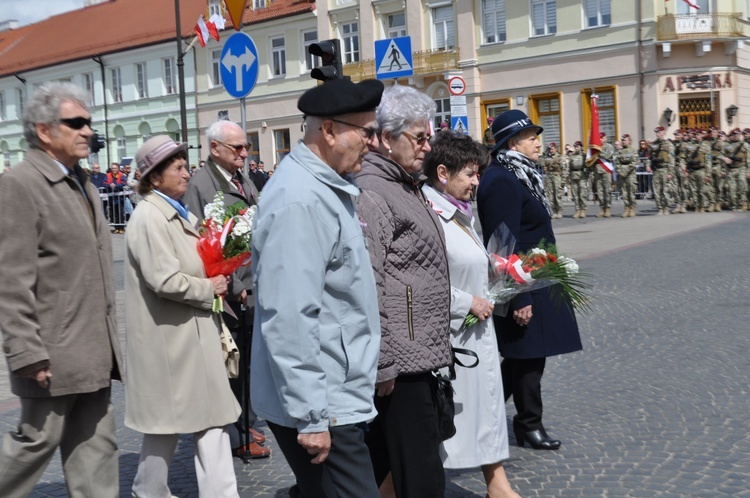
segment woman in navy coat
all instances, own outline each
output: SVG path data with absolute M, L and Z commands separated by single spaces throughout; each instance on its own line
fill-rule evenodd
M 576 320 L 571 307 L 552 298 L 549 287 L 517 295 L 511 302 L 506 317 L 494 317 L 499 347 L 503 359 L 501 368 L 506 401 L 512 395 L 517 411 L 513 424 L 516 441 L 522 447 L 526 441 L 535 449 L 558 449 L 562 442 L 548 436 L 542 423 L 541 381 L 547 357 L 581 350 L 582 346 Z M 491 154 L 492 160 L 482 177 L 478 188 L 477 204 L 485 245 L 495 230 L 504 223 L 516 240 L 515 252 L 527 252 L 543 243 L 555 243 L 551 222 L 551 215 L 540 175 L 533 166 L 539 155 L 541 127 L 535 125 L 521 110 L 508 110 L 493 121 L 492 130 L 496 144 Z

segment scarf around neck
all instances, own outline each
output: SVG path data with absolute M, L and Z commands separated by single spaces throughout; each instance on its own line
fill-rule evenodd
M 537 200 L 543 204 L 551 218 L 552 212 L 544 190 L 543 181 L 533 162 L 526 156 L 516 151 L 504 149 L 500 149 L 497 153 L 495 157 L 500 164 L 514 174 L 518 179 L 530 192 Z

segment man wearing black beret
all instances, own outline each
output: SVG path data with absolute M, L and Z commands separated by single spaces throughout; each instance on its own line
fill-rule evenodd
M 297 104 L 305 119 L 304 137 L 286 156 L 260 199 L 253 234 L 252 268 L 255 288 L 255 321 L 251 363 L 251 401 L 256 413 L 266 419 L 298 482 L 290 496 L 319 497 L 349 496 L 379 498 L 369 453 L 364 441 L 364 428 L 376 415 L 373 398 L 380 345 L 380 322 L 375 282 L 361 224 L 352 200 L 361 192 L 351 181 L 351 175 L 359 171 L 365 154 L 378 144 L 375 110 L 383 92 L 383 83 L 370 79 L 357 84 L 347 80 L 331 80 L 304 93 Z

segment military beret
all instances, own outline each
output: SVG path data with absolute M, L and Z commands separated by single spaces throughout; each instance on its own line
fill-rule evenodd
M 719 136 L 726 136 L 726 133 L 722 130 L 719 131 Z
M 557 144 L 555 142 L 551 142 L 549 145 L 549 147 L 552 147 L 557 148 Z
M 730 132 L 730 135 L 741 134 L 742 132 L 742 130 L 738 127 L 734 129 Z
M 583 144 L 582 141 L 579 140 L 574 143 L 575 146 L 581 146 L 582 148 Z
M 744 130 L 743 128 L 743 133 L 748 134 L 746 133 L 750 133 L 750 128 L 745 128 Z
M 624 134 L 621 136 L 621 140 L 623 140 L 627 138 L 630 138 L 630 135 L 628 134 Z
M 600 138 L 602 138 L 606 136 L 607 135 L 606 132 L 600 132 Z
M 709 131 L 716 131 L 719 129 L 715 126 L 711 126 L 709 129 Z
M 300 98 L 298 102 L 298 109 L 306 115 L 313 116 L 334 116 L 351 113 L 356 113 L 372 111 L 379 105 L 384 88 L 382 81 L 370 79 L 355 83 L 346 79 L 327 80 L 322 84 L 306 91 Z
M 656 128 L 655 126 L 654 132 L 658 132 L 665 131 L 665 128 L 662 126 L 657 126 Z

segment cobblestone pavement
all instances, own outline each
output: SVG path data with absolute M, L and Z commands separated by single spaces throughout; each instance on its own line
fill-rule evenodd
M 560 451 L 546 452 L 512 446 L 506 468 L 513 487 L 525 497 L 750 497 L 750 435 L 750 403 L 748 375 L 750 368 L 750 266 L 748 260 L 750 213 L 709 213 L 654 217 L 653 202 L 640 201 L 638 218 L 572 220 L 572 208 L 568 205 L 565 219 L 554 221 L 561 252 L 578 258 L 582 268 L 594 275 L 595 293 L 591 314 L 579 317 L 585 351 L 549 359 L 544 379 L 545 425 L 550 433 L 564 442 Z M 269 431 L 262 426 L 273 452 L 271 458 L 244 463 L 234 460 L 242 497 L 285 497 L 293 478 Z M 121 384 L 115 384 L 113 395 L 119 427 L 121 497 L 129 497 L 140 445 L 140 436 L 123 426 L 124 394 Z M 181 498 L 197 498 L 190 437 L 182 437 L 170 472 L 172 492 Z M 485 496 L 480 470 L 448 471 L 447 498 Z M 11 431 L 19 416 L 18 404 L 7 389 L 7 373 L 3 364 L 0 373 L 0 431 Z M 31 497 L 66 496 L 59 459 L 55 457 Z M 115 236 L 118 288 L 122 288 L 122 236 Z M 122 291 L 118 293 L 118 310 L 122 325 Z M 513 404 L 507 405 L 509 419 L 514 413 Z

